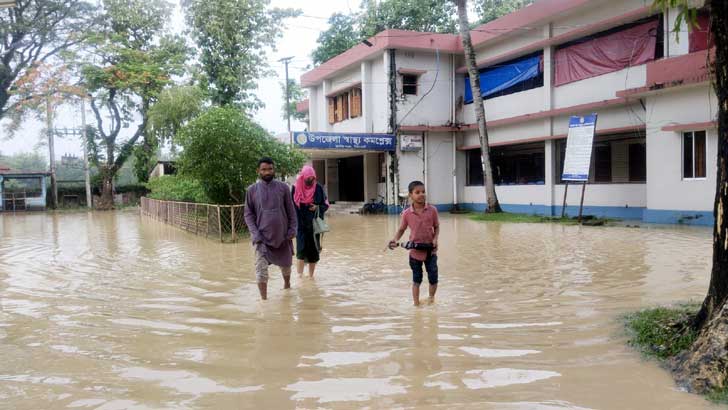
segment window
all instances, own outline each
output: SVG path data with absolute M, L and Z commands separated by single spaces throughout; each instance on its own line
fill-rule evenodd
M 417 95 L 418 79 L 418 75 L 408 74 L 402 74 L 403 94 L 408 95 Z
M 497 185 L 510 185 L 543 184 L 545 180 L 545 152 L 543 143 L 537 143 L 533 144 L 523 144 L 492 148 L 491 151 L 491 159 L 493 164 L 494 174 L 494 180 Z
M 481 153 L 481 149 L 466 150 L 466 186 L 480 186 L 484 185 L 484 181 L 482 169 Z
M 479 74 L 481 93 L 484 99 L 489 99 L 529 90 L 543 86 L 544 75 L 542 63 L 543 55 L 542 51 L 524 57 L 496 64 L 496 65 L 479 70 Z M 473 102 L 473 98 L 469 76 L 464 76 L 464 103 L 469 104 Z
M 646 143 L 634 143 L 629 145 L 628 152 L 628 164 L 629 182 L 646 182 Z
M 711 48 L 715 44 L 710 32 L 710 17 L 707 11 L 700 11 L 697 16 L 696 22 L 698 26 L 689 28 L 689 52 L 691 53 Z
M 683 133 L 683 179 L 697 179 L 706 177 L 706 131 L 692 131 Z
M 361 116 L 362 112 L 361 103 L 361 88 L 355 88 L 348 91 L 344 92 L 337 95 L 328 97 L 328 120 L 330 124 Z
M 646 142 L 644 130 L 634 133 L 608 135 L 595 137 L 592 153 L 591 164 L 589 175 L 589 183 L 619 183 L 623 184 L 632 183 L 646 183 Z M 567 140 L 563 139 L 556 142 L 557 183 L 563 183 L 562 178 Z
M 593 160 L 594 158 L 594 182 L 612 182 L 612 159 L 611 144 L 608 143 L 594 146 Z

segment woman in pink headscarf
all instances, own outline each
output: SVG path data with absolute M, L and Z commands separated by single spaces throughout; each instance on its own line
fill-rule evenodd
M 297 237 L 297 271 L 299 275 L 303 275 L 304 265 L 308 264 L 309 277 L 313 277 L 316 265 L 320 259 L 320 248 L 321 235 L 314 234 L 313 227 L 313 221 L 318 210 L 318 215 L 322 220 L 329 205 L 324 190 L 317 181 L 315 170 L 310 165 L 305 165 L 299 174 L 292 190 L 293 198 L 298 220 Z

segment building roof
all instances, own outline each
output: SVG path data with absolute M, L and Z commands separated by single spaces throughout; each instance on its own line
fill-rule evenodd
M 2 166 L 0 166 L 0 176 L 49 176 L 51 172 L 45 171 L 39 171 L 21 170 L 17 170 Z
M 453 34 L 441 34 L 391 29 L 383 31 L 368 39 L 371 46 L 361 43 L 338 55 L 302 75 L 300 84 L 305 87 L 315 86 L 325 79 L 332 76 L 336 73 L 351 67 L 387 49 L 433 50 L 437 49 L 447 53 L 463 53 L 461 36 Z M 538 0 L 532 4 L 488 23 L 479 26 L 471 30 L 471 38 L 475 48 L 496 40 L 501 40 L 507 36 L 519 33 L 532 27 L 552 20 L 568 12 L 571 12 L 595 0 Z
M 318 84 L 335 73 L 353 66 L 388 49 L 429 50 L 439 49 L 440 51 L 449 53 L 462 52 L 462 47 L 458 35 L 431 33 L 391 29 L 383 31 L 368 39 L 371 46 L 361 43 L 338 55 L 302 75 L 301 80 L 302 87 L 310 87 Z

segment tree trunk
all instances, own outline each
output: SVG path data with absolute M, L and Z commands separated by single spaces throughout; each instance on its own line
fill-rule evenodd
M 480 91 L 480 83 L 478 70 L 476 65 L 475 54 L 472 45 L 467 15 L 466 0 L 454 0 L 458 9 L 459 25 L 473 98 L 473 103 L 476 111 L 481 149 L 481 159 L 487 204 L 485 213 L 502 212 L 497 197 L 495 189 L 491 162 L 485 113 L 483 100 Z
M 102 182 L 101 191 L 101 195 L 99 203 L 97 207 L 98 210 L 114 210 L 113 191 L 113 184 L 114 172 L 111 172 L 107 169 L 101 170 Z
M 715 59 L 712 65 L 714 69 L 714 87 L 718 100 L 718 136 L 717 183 L 714 207 L 713 256 L 713 263 L 708 293 L 694 322 L 695 329 L 699 331 L 697 340 L 687 352 L 677 359 L 678 380 L 682 382 L 695 392 L 707 392 L 717 388 L 727 387 L 728 377 L 728 306 L 726 302 L 728 295 L 728 111 L 728 0 L 709 0 L 707 4 L 710 10 L 711 20 L 711 31 L 716 47 Z

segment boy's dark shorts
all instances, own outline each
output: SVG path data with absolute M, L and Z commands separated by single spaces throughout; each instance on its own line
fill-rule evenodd
M 438 283 L 438 274 L 437 255 L 432 254 L 423 262 L 410 257 L 409 262 L 411 268 L 413 272 L 413 283 L 421 284 L 423 280 L 423 263 L 427 271 L 428 276 L 428 280 L 431 285 L 434 285 Z

